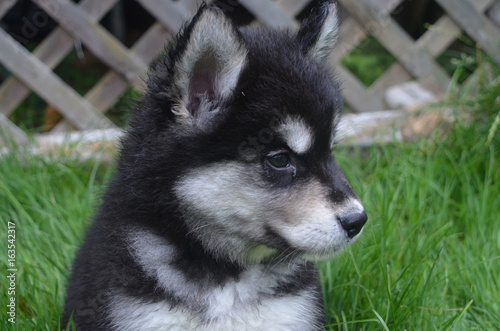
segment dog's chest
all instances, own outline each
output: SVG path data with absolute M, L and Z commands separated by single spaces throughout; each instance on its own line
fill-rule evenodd
M 214 294 L 212 298 L 205 298 L 201 300 L 209 300 L 209 310 L 204 313 L 197 313 L 181 307 L 172 307 L 166 302 L 144 304 L 140 300 L 127 297 L 116 298 L 115 305 L 112 313 L 113 317 L 113 323 L 117 330 L 201 330 L 206 331 L 221 330 L 314 330 L 318 329 L 316 312 L 311 307 L 317 307 L 312 296 L 305 292 L 292 296 L 264 299 L 257 303 L 247 305 L 235 304 L 234 298 L 230 298 L 227 293 Z
M 155 287 L 168 295 L 160 302 L 152 302 L 141 299 L 141 293 L 131 297 L 121 292 L 116 292 L 109 303 L 108 309 L 110 321 L 115 330 L 233 330 L 314 330 L 318 328 L 318 322 L 323 313 L 319 303 L 318 289 L 315 279 L 315 268 L 308 268 L 303 260 L 284 261 L 268 265 L 258 264 L 247 267 L 239 273 L 237 277 L 227 277 L 224 281 L 214 282 L 214 274 L 199 275 L 200 277 L 190 277 L 173 263 L 172 257 L 176 255 L 175 247 L 167 243 L 163 238 L 147 233 L 136 232 L 130 242 L 133 255 L 145 274 L 156 281 Z M 210 268 L 205 268 L 206 272 L 210 274 Z

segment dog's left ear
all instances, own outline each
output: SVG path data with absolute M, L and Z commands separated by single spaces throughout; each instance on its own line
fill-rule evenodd
M 202 5 L 198 12 L 179 38 L 176 46 L 176 53 L 172 60 L 173 70 L 173 83 L 170 94 L 173 104 L 172 110 L 178 123 L 202 123 L 220 108 L 217 107 L 232 96 L 240 75 L 246 63 L 247 51 L 239 32 L 233 22 L 225 16 L 221 9 L 214 6 Z
M 323 62 L 331 53 L 337 41 L 339 29 L 338 6 L 335 1 L 326 1 L 321 5 L 313 9 L 311 13 L 302 23 L 297 36 L 301 49 L 304 54 L 321 62 Z

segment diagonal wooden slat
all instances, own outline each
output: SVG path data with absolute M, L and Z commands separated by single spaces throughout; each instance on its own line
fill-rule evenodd
M 190 13 L 187 12 L 184 7 L 179 6 L 178 4 L 172 1 L 168 0 L 167 1 L 161 0 L 137 0 L 140 4 L 168 30 L 172 31 L 173 33 L 177 33 L 188 19 L 190 19 Z
M 129 52 L 119 41 L 103 28 L 98 25 L 93 23 L 89 15 L 81 11 L 72 3 L 68 1 L 58 2 L 50 2 L 42 0 L 32 0 L 44 10 L 68 32 L 76 38 L 80 40 L 102 61 L 125 77 L 128 81 L 134 83 L 147 68 L 147 65 L 141 60 Z
M 294 30 L 298 28 L 299 24 L 295 20 L 284 13 L 277 4 L 269 0 L 240 0 L 239 2 L 258 19 L 265 25 L 271 27 L 281 29 L 286 29 L 288 28 Z
M 19 145 L 28 143 L 29 140 L 27 135 L 19 128 L 6 117 L 0 113 L 0 146 L 4 145 L 8 145 L 10 141 L 13 141 L 14 143 Z
M 399 5 L 403 3 L 404 0 L 372 0 L 373 5 L 383 14 L 386 15 L 390 15 Z
M 192 17 L 197 11 L 200 5 L 200 1 L 196 0 L 181 0 L 183 1 L 178 1 L 179 6 L 179 10 L 183 11 L 183 13 L 188 15 L 188 19 Z M 237 5 L 237 2 L 233 3 L 231 3 L 229 7 L 232 8 L 236 5 Z M 207 3 L 211 3 L 214 1 L 207 1 Z
M 309 4 L 310 0 L 277 0 L 276 3 L 289 17 L 295 17 Z
M 498 29 L 467 0 L 436 0 L 454 21 L 458 25 L 462 27 L 473 39 L 477 41 L 493 60 L 500 64 L 500 30 Z
M 55 106 L 72 124 L 81 129 L 102 128 L 114 127 L 110 120 L 100 113 L 89 103 L 68 86 L 38 59 L 29 52 L 4 31 L 0 28 L 0 62 L 11 72 L 19 78 L 36 93 L 49 103 Z
M 59 27 L 50 33 L 32 53 L 51 69 L 56 67 L 74 47 L 74 40 L 72 36 Z M 30 94 L 30 89 L 15 77 L 9 77 L 0 87 L 0 112 L 7 116 L 12 113 L 17 106 Z M 88 13 L 91 21 L 96 22 L 100 20 L 113 6 L 119 0 L 85 0 L 80 2 L 79 7 L 84 11 Z
M 496 2 L 488 11 L 487 15 L 497 27 L 500 27 L 500 2 Z
M 2 0 L 0 3 L 0 19 L 6 14 L 9 9 L 13 7 L 16 2 L 16 0 Z

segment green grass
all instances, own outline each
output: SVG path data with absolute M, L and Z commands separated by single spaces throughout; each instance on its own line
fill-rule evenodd
M 64 298 L 64 293 L 68 268 L 84 232 L 89 223 L 101 185 L 109 176 L 110 171 L 98 162 L 87 162 L 82 163 L 70 160 L 56 160 L 50 157 L 29 156 L 25 153 L 20 152 L 0 158 L 0 221 L 2 228 L 0 259 L 2 263 L 1 278 L 5 279 L 7 271 L 7 222 L 14 222 L 16 226 L 16 255 L 15 264 L 17 280 L 16 297 L 18 301 L 16 326 L 7 322 L 6 308 L 3 304 L 8 302 L 7 283 L 2 280 L 0 287 L 0 294 L 2 305 L 0 330 L 55 330 L 59 328 L 60 313 Z
M 392 330 L 447 330 L 452 326 L 457 330 L 492 330 L 500 325 L 500 290 L 499 286 L 500 262 L 500 171 L 500 159 L 493 145 L 485 148 L 485 139 L 452 135 L 448 140 L 437 145 L 421 144 L 414 146 L 387 147 L 369 152 L 368 162 L 353 164 L 353 159 L 342 158 L 342 162 L 367 209 L 370 219 L 362 240 L 338 260 L 323 264 L 322 282 L 332 330 L 381 330 L 385 325 Z M 465 143 L 460 145 L 453 141 Z
M 363 156 L 358 149 L 354 154 L 340 151 L 340 162 L 364 203 L 370 219 L 361 241 L 336 260 L 322 264 L 322 285 L 331 330 L 500 330 L 500 324 L 500 182 L 500 136 L 493 123 L 498 123 L 500 114 L 500 78 L 484 88 L 476 98 L 456 98 L 455 111 L 469 114 L 473 120 L 458 121 L 450 134 L 443 138 L 427 140 L 416 144 L 402 144 L 369 149 Z
M 361 150 L 339 149 L 337 157 L 367 209 L 370 220 L 360 241 L 336 260 L 321 263 L 321 280 L 331 330 L 496 330 L 500 324 L 500 155 L 500 132 L 494 132 L 489 143 L 488 135 L 500 110 L 500 80 L 496 80 L 473 99 L 451 98 L 457 111 L 470 113 L 474 121 L 458 121 L 446 137 L 432 139 L 413 144 L 398 144 Z M 7 255 L 7 222 L 16 222 L 17 316 L 15 327 L 7 322 L 5 303 L 8 299 L 6 281 L 0 283 L 2 308 L 0 330 L 55 330 L 59 328 L 67 271 L 98 201 L 98 196 L 111 173 L 111 167 L 95 161 L 80 162 L 69 159 L 56 159 L 49 156 L 29 156 L 20 150 L 0 158 L 0 219 L 2 230 L 0 257 L 2 268 L 0 276 L 5 280 Z

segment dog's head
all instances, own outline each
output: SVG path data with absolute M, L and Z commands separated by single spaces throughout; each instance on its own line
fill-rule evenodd
M 324 65 L 336 42 L 338 30 L 337 4 L 326 2 L 310 14 L 296 34 L 264 30 L 239 29 L 217 7 L 203 6 L 181 34 L 164 59 L 158 61 L 152 72 L 145 100 L 132 123 L 131 136 L 135 142 L 129 153 L 136 175 L 141 174 L 142 180 L 150 183 L 148 187 L 159 205 L 174 206 L 189 236 L 200 242 L 208 252 L 240 261 L 258 261 L 276 254 L 297 254 L 309 257 L 327 257 L 342 249 L 358 237 L 367 218 L 362 206 L 332 155 L 335 133 L 343 105 L 338 84 Z

